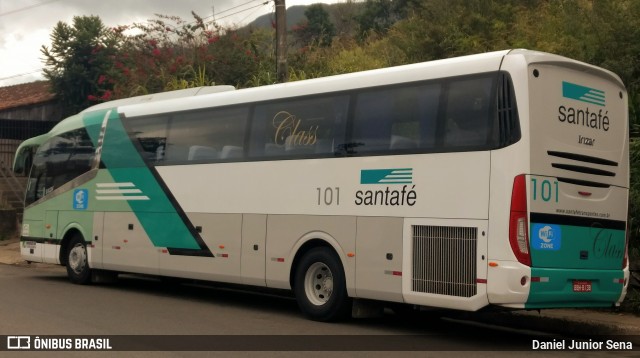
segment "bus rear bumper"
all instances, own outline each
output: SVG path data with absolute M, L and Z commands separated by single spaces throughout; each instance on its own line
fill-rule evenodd
M 530 309 L 572 307 L 609 307 L 620 304 L 626 293 L 626 289 L 629 281 L 629 274 L 628 269 L 622 270 L 564 269 L 540 268 L 531 268 L 532 276 L 531 290 L 525 308 Z
M 489 260 L 490 262 L 487 273 L 487 290 L 488 300 L 490 304 L 513 308 L 523 308 L 527 300 L 529 294 L 530 286 L 531 268 L 516 261 L 507 261 Z
M 560 269 L 546 268 L 531 268 L 514 261 L 494 261 L 488 270 L 487 289 L 488 300 L 492 304 L 512 308 L 532 309 L 578 307 L 608 307 L 619 305 L 624 298 L 629 280 L 629 269 L 621 270 Z

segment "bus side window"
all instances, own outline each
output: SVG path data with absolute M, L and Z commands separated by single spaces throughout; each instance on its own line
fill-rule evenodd
M 416 108 L 419 125 L 418 133 L 416 133 L 419 139 L 419 148 L 429 150 L 435 148 L 437 144 L 437 131 L 436 133 L 438 119 L 439 105 L 442 90 L 442 86 L 439 84 L 433 84 L 425 86 L 419 87 Z
M 33 202 L 77 177 L 91 170 L 94 161 L 95 153 L 95 148 L 85 128 L 80 128 L 54 137 L 40 146 L 34 159 L 33 169 L 30 175 L 26 197 L 26 203 L 27 205 Z
M 490 116 L 491 108 L 491 95 L 494 81 L 494 77 L 480 77 L 482 78 L 469 79 L 452 82 L 449 86 L 446 115 L 445 134 L 444 143 L 445 147 L 454 148 L 452 147 L 483 146 L 488 143 L 491 126 Z
M 397 88 L 389 88 L 361 93 L 357 95 L 352 142 L 356 143 L 355 152 L 373 152 L 406 151 L 411 152 L 429 150 L 436 146 L 436 128 L 441 85 L 436 83 L 426 85 Z
M 129 134 L 134 136 L 137 140 L 136 146 L 137 146 L 143 159 L 152 162 L 156 164 L 164 161 L 165 157 L 167 133 L 168 117 L 148 117 L 144 118 L 133 118 L 126 123 L 130 132 Z
M 174 164 L 195 162 L 199 163 L 214 162 L 224 160 L 232 161 L 244 158 L 244 139 L 248 114 L 248 109 L 244 106 L 231 108 L 213 109 L 181 113 L 174 115 L 171 119 L 168 132 L 166 155 L 166 162 Z
M 364 93 L 358 95 L 355 113 L 353 133 L 353 142 L 357 143 L 356 152 L 367 152 L 380 151 L 388 149 L 390 144 L 391 128 L 393 121 L 394 115 L 393 111 L 394 107 L 393 90 L 387 90 L 378 92 Z
M 256 106 L 252 122 L 250 141 L 250 157 L 279 157 L 284 159 L 301 157 L 334 155 L 338 145 L 344 142 L 349 97 L 345 95 L 340 96 L 297 99 L 269 103 Z

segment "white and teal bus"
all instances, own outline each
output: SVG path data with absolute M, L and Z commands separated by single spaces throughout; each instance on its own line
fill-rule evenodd
M 510 50 L 236 91 L 228 87 L 198 90 L 101 104 L 64 120 L 51 130 L 34 157 L 25 202 L 21 249 L 24 260 L 65 265 L 71 282 L 85 284 L 101 274 L 136 273 L 293 290 L 303 314 L 315 320 L 332 320 L 350 314 L 355 302 L 376 302 L 474 311 L 490 305 L 524 309 L 564 307 L 608 307 L 620 304 L 625 295 L 629 276 L 626 243 L 627 202 L 629 189 L 627 92 L 619 77 L 606 70 L 551 54 L 521 50 Z

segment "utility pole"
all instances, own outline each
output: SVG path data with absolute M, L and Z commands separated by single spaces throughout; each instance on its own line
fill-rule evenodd
M 282 83 L 286 82 L 288 78 L 287 61 L 286 59 L 287 55 L 287 49 L 286 34 L 287 30 L 286 21 L 286 11 L 285 0 L 275 0 L 276 26 L 276 64 L 277 82 Z

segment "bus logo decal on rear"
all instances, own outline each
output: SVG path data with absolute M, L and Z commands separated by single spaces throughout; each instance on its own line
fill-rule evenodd
M 559 225 L 543 224 L 533 224 L 532 231 L 532 245 L 534 249 L 541 250 L 547 250 L 556 251 L 560 249 L 561 245 L 561 228 Z
M 564 81 L 563 80 L 562 86 L 563 97 L 601 106 L 605 106 L 605 93 L 604 91 L 576 84 Z

